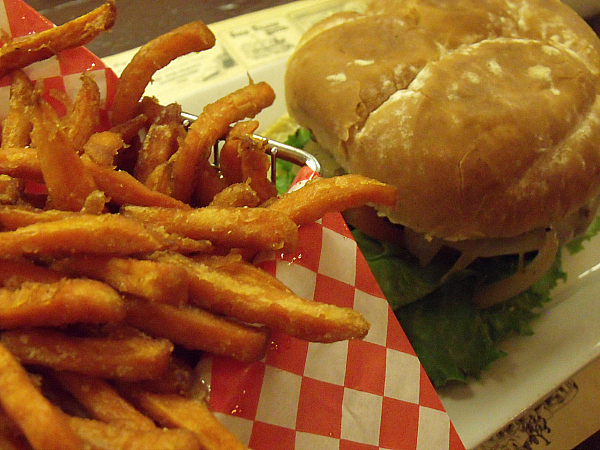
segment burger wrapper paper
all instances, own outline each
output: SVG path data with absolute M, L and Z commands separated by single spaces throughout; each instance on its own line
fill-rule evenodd
M 296 253 L 283 255 L 262 255 L 255 263 L 277 277 L 298 295 L 309 299 L 354 308 L 362 313 L 372 326 L 365 339 L 326 344 L 305 342 L 282 334 L 273 335 L 265 359 L 252 364 L 244 364 L 226 358 L 206 356 L 200 363 L 200 372 L 209 389 L 209 403 L 219 420 L 252 449 L 463 449 L 463 445 L 411 346 L 384 297 L 340 214 L 327 214 L 321 221 L 300 228 L 300 244 Z M 104 103 L 104 116 L 107 121 L 117 78 L 95 55 L 82 47 L 30 66 L 25 70 L 32 80 L 44 80 L 47 89 L 58 89 L 73 97 L 79 88 L 81 73 L 86 72 L 98 82 Z M 20 0 L 4 0 L 0 12 L 0 22 L 4 34 L 14 37 L 41 31 L 54 25 Z M 8 108 L 9 76 L 0 80 L 0 116 L 5 117 Z M 302 168 L 293 189 L 315 175 L 309 168 Z M 63 105 L 56 103 L 59 112 Z

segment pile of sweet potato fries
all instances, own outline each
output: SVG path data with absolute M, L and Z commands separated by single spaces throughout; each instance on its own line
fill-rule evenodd
M 163 105 L 143 94 L 154 73 L 182 54 L 210 49 L 216 38 L 201 21 L 186 25 L 143 45 L 119 78 L 109 129 L 100 129 L 101 94 L 93 78 L 83 73 L 76 98 L 44 89 L 43 82 L 32 82 L 23 70 L 27 65 L 73 47 L 84 45 L 116 21 L 116 4 L 110 0 L 97 9 L 64 25 L 9 41 L 0 48 L 0 74 L 11 77 L 9 113 L 2 123 L 0 162 L 0 447 L 11 449 L 200 449 L 245 448 L 211 413 L 194 375 L 194 358 L 205 352 L 251 362 L 262 358 L 273 330 L 310 341 L 327 342 L 365 337 L 370 325 L 357 311 L 299 298 L 277 279 L 249 263 L 258 251 L 295 251 L 299 227 L 332 212 L 368 203 L 394 204 L 396 190 L 381 183 L 353 175 L 311 181 L 298 190 L 278 197 L 268 177 L 270 161 L 261 144 L 250 138 L 258 124 L 250 119 L 273 102 L 274 93 L 266 83 L 252 83 L 206 106 L 196 122 L 184 127 L 179 104 Z M 224 140 L 218 169 L 208 161 L 217 140 Z M 59 116 L 47 98 L 63 103 L 66 114 Z

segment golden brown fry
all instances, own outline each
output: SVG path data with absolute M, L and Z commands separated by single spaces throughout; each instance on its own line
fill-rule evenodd
M 136 336 L 119 338 L 107 337 L 82 337 L 71 335 L 54 329 L 16 329 L 3 331 L 0 338 L 1 343 L 24 364 L 33 364 L 52 368 L 61 371 L 71 371 L 91 376 L 128 381 L 135 381 L 158 378 L 167 370 L 171 353 L 174 345 L 167 340 Z
M 122 72 L 117 84 L 117 89 L 113 106 L 112 117 L 113 124 L 119 124 L 134 117 L 138 112 L 137 105 L 155 72 L 169 64 L 174 58 L 193 52 L 199 52 L 211 48 L 215 43 L 215 38 L 213 34 L 204 23 L 197 21 L 189 23 L 164 34 L 150 41 L 142 46 Z
M 162 337 L 191 350 L 202 350 L 218 355 L 228 356 L 241 361 L 248 362 L 256 361 L 263 357 L 268 343 L 266 330 L 237 323 L 192 306 L 177 306 L 147 302 L 129 297 L 126 301 L 127 314 L 126 319 L 127 323 L 152 335 Z
M 144 114 L 139 114 L 131 119 L 127 121 L 120 124 L 114 126 L 109 130 L 112 132 L 120 135 L 125 143 L 129 143 L 133 138 L 137 136 L 140 131 L 144 128 L 149 121 L 149 118 Z
M 0 288 L 0 329 L 13 329 L 19 327 L 60 326 L 75 323 L 101 323 L 120 322 L 124 317 L 125 313 L 123 301 L 120 295 L 107 285 L 94 280 L 78 279 L 63 279 L 53 283 L 24 282 L 17 290 Z
M 11 84 L 9 102 L 9 111 L 6 117 L 2 123 L 2 141 L 1 148 L 26 147 L 30 142 L 30 134 L 32 127 L 30 115 L 32 109 L 37 102 L 37 93 L 32 82 L 22 70 L 16 70 L 11 73 Z
M 166 162 L 177 149 L 179 145 L 179 140 L 184 138 L 185 130 L 181 122 L 181 105 L 174 103 L 164 107 L 160 114 L 150 127 L 140 150 L 133 174 L 136 178 L 144 184 L 152 171 L 159 165 Z
M 190 278 L 190 301 L 207 310 L 246 322 L 262 324 L 273 330 L 281 331 L 304 340 L 319 342 L 331 342 L 349 339 L 363 338 L 368 332 L 370 325 L 360 313 L 350 308 L 345 308 L 300 298 L 267 273 L 249 263 L 233 256 L 221 257 L 217 256 L 190 258 L 174 254 L 159 254 L 159 260 L 179 262 L 189 270 Z
M 181 396 L 170 394 L 160 394 L 133 389 L 129 393 L 142 410 L 162 426 L 181 428 L 189 430 L 196 434 L 200 441 L 203 449 L 210 450 L 247 450 L 247 448 L 216 419 L 204 401 L 186 398 Z
M 254 120 L 249 120 L 234 123 L 228 133 L 222 148 L 219 152 L 219 166 L 223 176 L 229 184 L 240 183 L 244 181 L 243 176 L 241 162 L 241 158 L 239 153 L 240 141 L 249 135 L 255 132 L 258 127 L 258 122 Z
M 176 305 L 186 304 L 188 300 L 188 292 L 187 273 L 183 267 L 173 264 L 155 261 L 109 256 L 100 256 L 86 255 L 84 256 L 75 256 L 56 261 L 51 268 L 66 273 L 72 276 L 85 277 L 102 281 L 108 284 L 120 292 L 142 297 L 152 301 Z
M 86 170 L 73 144 L 59 125 L 54 112 L 48 104 L 42 103 L 32 116 L 34 125 L 31 135 L 33 145 L 36 149 L 43 177 L 48 190 L 49 198 L 54 208 L 64 210 L 79 211 L 90 193 L 97 189 L 94 180 Z
M 73 372 L 53 372 L 52 377 L 64 389 L 74 396 L 92 417 L 103 422 L 125 425 L 129 428 L 139 430 L 152 430 L 157 428 L 154 422 L 136 409 L 115 390 L 106 380 Z
M 19 363 L 17 359 L 4 345 L 0 344 L 0 404 L 9 418 L 14 421 L 27 438 L 32 447 L 37 450 L 79 450 L 83 448 L 83 443 L 77 435 L 72 431 L 67 422 L 65 415 L 48 401 L 31 381 L 26 371 Z
M 24 282 L 47 283 L 55 283 L 66 277 L 62 273 L 37 265 L 32 262 L 25 260 L 6 260 L 0 259 L 0 286 L 12 289 L 18 289 Z
M 130 389 L 132 384 L 134 384 L 137 388 L 153 392 L 175 394 L 187 396 L 194 395 L 194 389 L 197 384 L 202 384 L 201 380 L 198 380 L 193 368 L 183 358 L 173 355 L 170 360 L 167 370 L 160 378 L 152 380 L 142 380 L 134 383 L 118 381 L 119 390 L 123 389 L 126 391 Z
M 0 174 L 0 205 L 11 205 L 16 204 L 20 200 L 24 185 L 22 180 L 8 176 L 8 175 Z
M 76 214 L 69 217 L 49 222 L 36 223 L 11 231 L 0 233 L 0 255 L 4 258 L 15 258 L 27 255 L 66 255 L 78 253 L 107 254 L 131 254 L 149 252 L 167 248 L 173 243 L 166 242 L 167 237 L 148 229 L 138 221 L 115 214 L 92 215 L 88 214 Z
M 12 70 L 26 67 L 32 63 L 46 59 L 64 50 L 86 45 L 102 32 L 111 28 L 116 20 L 116 6 L 114 0 L 107 0 L 103 5 L 84 15 L 62 25 L 37 33 L 16 38 L 4 44 L 0 49 L 0 78 Z
M 189 206 L 167 195 L 152 190 L 137 180 L 127 172 L 123 170 L 114 170 L 109 167 L 105 167 L 95 163 L 90 160 L 82 159 L 83 165 L 94 181 L 100 190 L 104 191 L 116 204 L 130 204 L 144 206 L 160 206 L 170 208 L 174 208 L 189 209 Z
M 282 250 L 291 250 L 296 247 L 298 238 L 297 227 L 285 214 L 263 208 L 225 208 L 209 207 L 185 210 L 173 208 L 126 206 L 120 211 L 124 215 L 147 223 L 161 226 L 169 233 L 173 233 L 195 239 L 208 239 L 215 244 L 231 247 L 244 247 L 257 249 Z
M 72 430 L 87 444 L 96 450 L 202 450 L 198 438 L 188 430 L 180 429 L 155 428 L 151 430 L 139 430 L 95 420 L 72 416 L 67 419 Z
M 100 123 L 100 116 L 101 100 L 100 91 L 96 82 L 89 75 L 83 74 L 80 79 L 82 84 L 67 115 L 61 119 L 62 125 L 65 127 L 67 135 L 78 153 L 82 151 L 84 145 L 97 130 Z
M 195 207 L 200 207 L 207 206 L 214 198 L 220 192 L 227 187 L 227 182 L 221 175 L 218 169 L 207 160 L 203 160 L 199 162 L 196 172 L 196 181 L 190 201 L 190 204 Z
M 371 203 L 383 206 L 394 206 L 398 194 L 394 187 L 360 175 L 349 174 L 330 178 L 316 178 L 309 181 L 301 188 L 286 194 L 269 204 L 268 209 L 281 211 L 290 217 L 296 224 L 300 225 L 313 222 L 329 212 L 337 212 Z
M 194 189 L 197 183 L 196 170 L 200 162 L 207 160 L 213 145 L 220 138 L 225 136 L 231 124 L 244 119 L 253 117 L 263 109 L 269 106 L 273 103 L 275 96 L 273 89 L 265 82 L 251 84 L 227 95 L 213 103 L 206 106 L 203 111 L 190 127 L 187 136 L 177 152 L 171 158 L 173 163 L 172 172 L 172 196 L 189 204 Z
M 83 153 L 93 162 L 102 166 L 112 166 L 115 157 L 119 151 L 124 145 L 124 141 L 121 134 L 113 131 L 105 131 L 103 132 L 93 133 L 83 146 Z
M 18 147 L 14 148 L 0 149 L 0 174 L 4 174 L 12 177 L 35 181 L 40 183 L 44 181 L 36 149 L 27 147 L 27 148 Z
M 5 231 L 12 230 L 29 225 L 42 222 L 49 222 L 75 216 L 77 213 L 68 211 L 54 210 L 43 210 L 27 206 L 13 205 L 0 206 L 0 229 Z
M 230 185 L 214 196 L 212 202 L 207 206 L 220 207 L 255 207 L 259 205 L 261 201 L 256 192 L 246 183 L 236 183 Z

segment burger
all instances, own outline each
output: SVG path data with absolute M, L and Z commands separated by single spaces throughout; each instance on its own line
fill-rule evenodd
M 475 376 L 503 353 L 496 344 L 510 333 L 530 334 L 529 321 L 549 298 L 549 291 L 564 274 L 560 269 L 561 245 L 583 237 L 600 226 L 594 221 L 600 198 L 600 39 L 582 18 L 558 0 L 372 0 L 363 12 L 339 12 L 314 25 L 302 38 L 288 62 L 285 75 L 285 99 L 290 117 L 303 128 L 309 130 L 317 146 L 331 156 L 338 171 L 362 174 L 396 186 L 400 194 L 394 208 L 351 210 L 344 214 L 364 254 L 435 386 Z

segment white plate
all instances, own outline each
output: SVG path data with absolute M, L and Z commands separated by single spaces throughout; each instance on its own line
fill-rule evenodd
M 509 355 L 494 363 L 485 373 L 481 380 L 439 391 L 440 397 L 466 447 L 471 448 L 481 443 L 580 369 L 600 355 L 600 310 L 598 302 L 600 289 L 600 237 L 587 244 L 585 251 L 570 257 L 565 252 L 564 265 L 569 277 L 568 282 L 558 287 L 554 293 L 555 300 L 545 313 L 534 323 L 535 334 L 530 337 L 518 337 L 505 342 L 502 347 Z M 258 118 L 264 126 L 272 123 L 286 112 L 283 94 L 283 76 L 285 65 L 283 60 L 250 72 L 252 79 L 256 81 L 267 81 L 276 90 L 277 98 L 274 105 L 260 114 Z M 176 99 L 186 111 L 197 113 L 204 104 L 248 83 L 246 75 L 228 79 L 201 90 L 183 95 Z

